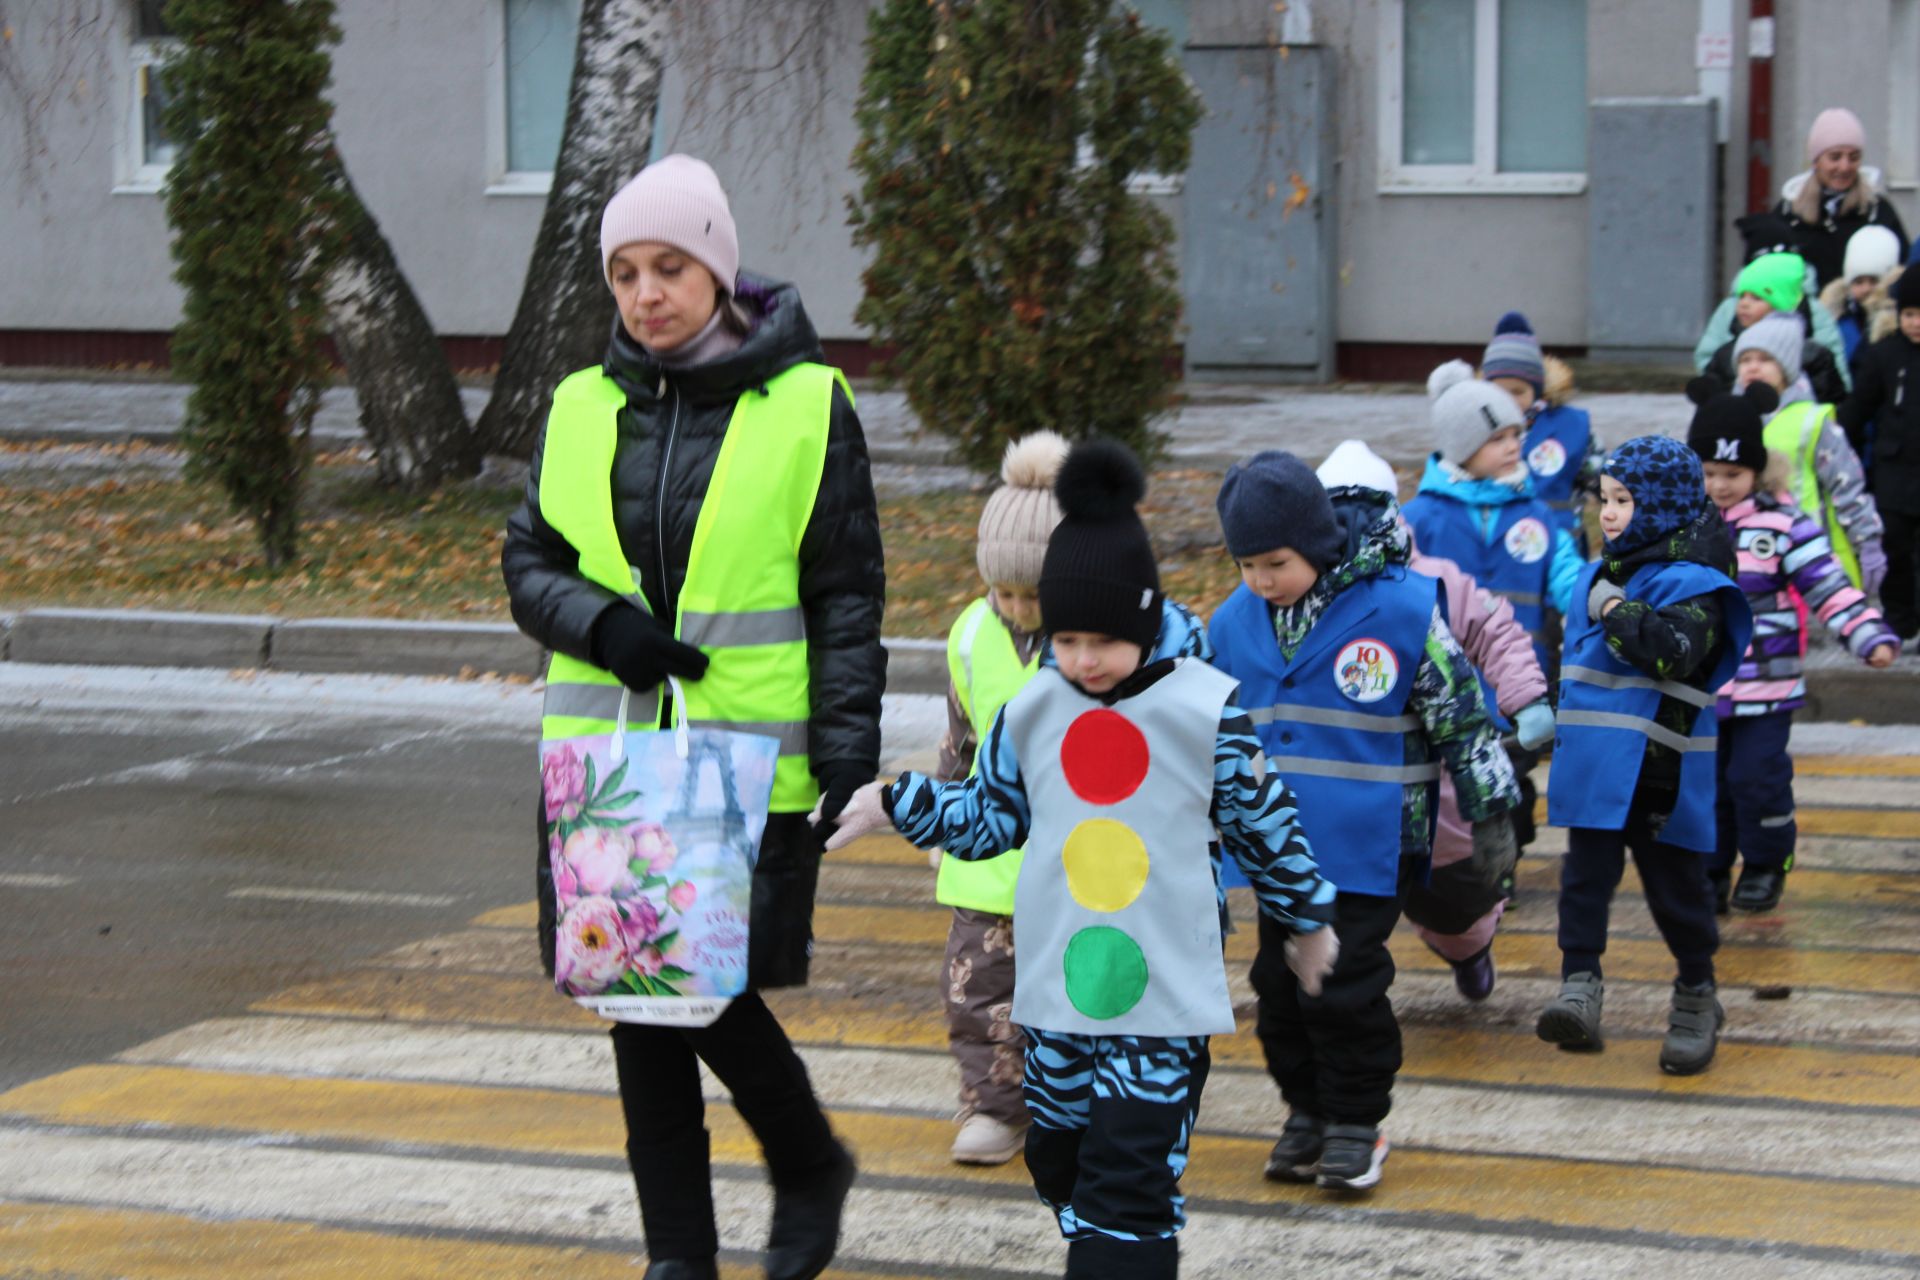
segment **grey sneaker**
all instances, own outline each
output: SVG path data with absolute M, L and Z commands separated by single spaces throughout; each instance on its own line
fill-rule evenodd
M 1364 1190 L 1376 1186 L 1381 1180 L 1383 1164 L 1390 1148 L 1385 1136 L 1375 1126 L 1334 1124 L 1326 1126 L 1324 1143 L 1315 1179 L 1319 1187 L 1337 1190 Z
M 1601 1022 L 1603 999 L 1603 983 L 1598 974 L 1578 973 L 1564 979 L 1559 995 L 1543 1009 L 1537 1021 L 1536 1032 L 1539 1038 L 1569 1051 L 1596 1051 L 1602 1049 Z
M 1669 1027 L 1659 1055 L 1659 1065 L 1664 1072 L 1675 1075 L 1693 1075 L 1705 1070 L 1715 1055 L 1718 1033 L 1725 1020 L 1724 1010 L 1718 1001 L 1714 984 L 1707 983 L 1692 987 L 1676 983 L 1670 1008 Z
M 1321 1118 L 1298 1112 L 1291 1112 L 1265 1164 L 1264 1175 L 1268 1179 L 1285 1182 L 1314 1182 L 1324 1142 L 1324 1122 Z

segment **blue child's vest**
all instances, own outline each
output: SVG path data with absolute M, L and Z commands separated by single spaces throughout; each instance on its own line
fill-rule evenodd
M 1683 752 L 1677 806 L 1658 837 L 1665 843 L 1705 853 L 1714 850 L 1717 728 L 1714 691 L 1732 677 L 1749 642 L 1753 621 L 1745 598 L 1727 575 L 1693 563 L 1663 562 L 1640 567 L 1624 586 L 1629 599 L 1659 608 L 1706 594 L 1717 595 L 1723 611 L 1723 634 L 1718 660 L 1701 688 L 1671 680 L 1654 680 L 1616 657 L 1608 647 L 1603 627 L 1587 617 L 1584 607 L 1568 618 L 1547 820 L 1554 826 L 1620 830 L 1625 827 L 1648 742 L 1653 741 Z M 1677 698 L 1697 708 L 1689 735 L 1683 738 L 1654 721 L 1661 695 Z M 1584 603 L 1601 566 L 1596 560 L 1582 571 L 1572 599 Z
M 1269 605 L 1242 584 L 1216 612 L 1209 627 L 1218 666 L 1239 681 L 1241 703 L 1253 721 L 1269 763 L 1291 787 L 1298 801 L 1301 823 L 1323 874 L 1343 892 L 1394 895 L 1402 851 L 1402 808 L 1408 783 L 1437 784 L 1439 763 L 1422 757 L 1408 763 L 1408 742 L 1427 743 L 1421 721 L 1407 709 L 1439 592 L 1438 580 L 1398 569 L 1351 585 L 1334 598 L 1290 660 L 1280 652 Z
M 1562 405 L 1544 408 L 1530 424 L 1523 443 L 1523 452 L 1531 473 L 1534 493 L 1553 510 L 1557 527 L 1566 529 L 1579 542 L 1584 542 L 1581 514 L 1585 498 L 1576 495 L 1575 487 L 1592 439 L 1590 418 L 1586 410 Z
M 1540 498 L 1509 502 L 1497 507 L 1490 535 L 1483 531 L 1479 508 L 1453 498 L 1423 493 L 1410 500 L 1402 510 L 1421 552 L 1450 559 L 1486 589 L 1510 601 L 1520 624 L 1528 631 L 1544 670 L 1549 657 L 1541 640 L 1557 524 L 1555 514 Z

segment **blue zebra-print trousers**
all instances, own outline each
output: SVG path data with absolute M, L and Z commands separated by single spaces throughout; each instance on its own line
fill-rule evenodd
M 1086 1036 L 1026 1028 L 1024 1094 L 1031 1119 L 1025 1157 L 1039 1197 L 1055 1211 L 1062 1235 L 1070 1241 L 1104 1235 L 1124 1241 L 1171 1237 L 1185 1224 L 1184 1199 L 1177 1185 L 1187 1163 L 1190 1138 L 1210 1060 L 1207 1037 Z

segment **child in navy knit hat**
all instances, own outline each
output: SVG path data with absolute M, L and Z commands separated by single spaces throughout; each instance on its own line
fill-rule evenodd
M 1268 450 L 1230 468 L 1216 500 L 1223 532 L 1243 581 L 1209 623 L 1217 667 L 1237 679 L 1269 763 L 1291 784 L 1325 872 L 1338 888 L 1333 916 L 1341 951 L 1321 993 L 1307 993 L 1284 965 L 1285 930 L 1262 917 L 1251 982 L 1259 998 L 1257 1030 L 1268 1068 L 1291 1112 L 1265 1166 L 1267 1177 L 1348 1191 L 1376 1185 L 1389 1144 L 1380 1131 L 1402 1055 L 1399 1027 L 1387 995 L 1395 969 L 1386 947 L 1411 882 L 1425 879 L 1438 779 L 1443 768 L 1453 777 L 1460 812 L 1470 821 L 1490 820 L 1518 803 L 1518 787 L 1483 700 L 1477 675 L 1441 615 L 1436 580 L 1409 571 L 1410 545 L 1391 494 L 1360 485 L 1327 492 L 1312 469 L 1291 454 Z
M 1622 444 L 1608 457 L 1602 479 L 1603 556 L 1582 571 L 1567 621 L 1548 820 L 1570 830 L 1562 866 L 1558 937 L 1563 956 L 1561 993 L 1538 1015 L 1537 1035 L 1568 1050 L 1601 1048 L 1602 971 L 1610 905 L 1630 849 L 1659 930 L 1679 969 L 1659 1065 L 1670 1074 L 1704 1071 L 1713 1058 L 1724 1013 L 1716 997 L 1713 962 L 1719 939 L 1705 861 L 1715 847 L 1715 692 L 1733 675 L 1753 629 L 1748 603 L 1731 577 L 1734 556 L 1724 523 L 1705 495 L 1699 459 L 1683 443 L 1645 435 Z
M 1599 473 L 1606 453 L 1594 433 L 1587 412 L 1568 403 L 1573 393 L 1573 372 L 1564 362 L 1544 354 L 1526 316 L 1515 310 L 1501 316 L 1482 358 L 1480 377 L 1512 395 L 1526 422 L 1521 451 L 1531 473 L 1535 495 L 1553 509 L 1557 524 L 1571 535 L 1583 555 L 1587 541 L 1583 517 L 1589 498 L 1597 498 Z

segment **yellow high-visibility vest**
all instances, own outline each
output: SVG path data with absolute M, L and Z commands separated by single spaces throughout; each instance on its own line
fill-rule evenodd
M 1776 412 L 1763 429 L 1763 442 L 1768 449 L 1780 452 L 1792 462 L 1792 495 L 1796 505 L 1825 529 L 1834 553 L 1856 589 L 1862 582 L 1857 553 L 1835 513 L 1830 495 L 1821 493 L 1816 470 L 1816 451 L 1823 432 L 1830 424 L 1837 427 L 1831 406 L 1801 400 Z
M 675 712 L 693 727 L 715 727 L 773 736 L 781 742 L 771 806 L 773 812 L 807 812 L 819 798 L 808 760 L 809 674 L 804 619 L 799 596 L 799 548 L 817 497 L 824 465 L 834 387 L 852 393 L 837 369 L 805 362 L 738 398 L 700 508 L 672 629 L 675 638 L 701 649 L 711 660 L 704 678 L 683 684 L 685 704 Z M 610 478 L 624 391 L 597 366 L 569 376 L 556 388 L 542 455 L 538 499 L 541 516 L 577 550 L 581 575 L 649 612 L 637 572 L 625 558 L 614 522 Z M 614 731 L 623 689 L 613 673 L 557 652 L 549 664 L 541 734 L 547 740 Z M 658 689 L 632 692 L 627 712 L 630 729 L 666 728 Z
M 987 734 L 1002 707 L 1018 693 L 1038 670 L 1039 649 L 1025 665 L 1020 662 L 1010 633 L 984 597 L 974 601 L 958 618 L 948 637 L 948 663 L 953 685 L 968 716 L 977 746 L 971 773 L 978 773 L 979 752 L 986 750 Z M 993 858 L 971 862 L 943 854 L 936 884 L 936 900 L 945 905 L 1009 916 L 1013 913 L 1015 889 L 1023 858 L 1022 850 L 1014 850 Z

